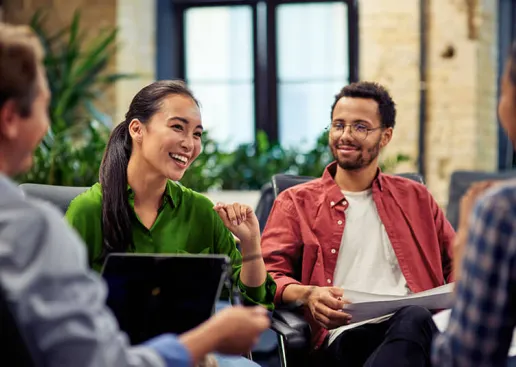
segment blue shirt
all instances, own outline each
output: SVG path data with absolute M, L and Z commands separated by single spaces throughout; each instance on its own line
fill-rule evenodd
M 435 339 L 432 358 L 434 366 L 498 366 L 505 365 L 516 321 L 516 183 L 510 182 L 500 187 L 490 190 L 477 203 L 470 219 L 470 227 L 462 267 L 462 277 L 456 284 L 456 301 L 452 311 L 447 330 Z
M 125 334 L 120 330 L 117 322 L 105 303 L 107 292 L 105 284 L 97 274 L 89 268 L 84 243 L 63 219 L 59 211 L 50 205 L 39 201 L 26 199 L 20 189 L 4 176 L 0 175 L 0 282 L 11 310 L 36 364 L 45 366 L 110 367 L 142 366 L 149 367 L 182 367 L 191 366 L 192 361 L 188 351 L 173 335 L 163 335 L 140 346 L 131 347 Z

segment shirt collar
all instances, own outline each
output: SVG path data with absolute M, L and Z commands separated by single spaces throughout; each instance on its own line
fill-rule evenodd
M 335 182 L 334 178 L 337 168 L 337 162 L 335 161 L 326 166 L 322 178 L 322 183 L 324 190 L 327 194 L 327 200 L 330 206 L 333 207 L 343 201 L 345 197 L 341 190 Z M 383 175 L 379 167 L 376 176 L 373 182 L 373 190 L 376 186 L 380 191 L 383 191 Z
M 177 195 L 179 187 L 178 188 L 179 183 L 177 183 L 171 180 L 167 180 L 166 189 L 165 187 L 164 197 L 165 199 L 164 204 L 169 203 L 174 208 L 177 204 Z M 134 192 L 128 183 L 127 188 L 128 196 L 131 206 L 134 206 Z

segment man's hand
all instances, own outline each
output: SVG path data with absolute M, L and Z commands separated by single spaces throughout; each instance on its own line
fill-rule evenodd
M 217 336 L 215 347 L 217 351 L 224 354 L 243 354 L 249 352 L 257 342 L 261 333 L 270 327 L 270 320 L 268 316 L 267 310 L 260 306 L 254 307 L 249 307 L 235 306 L 224 309 L 216 314 L 208 321 L 210 332 Z
M 342 289 L 337 287 L 313 287 L 307 299 L 307 305 L 313 317 L 320 325 L 329 330 L 348 324 L 352 316 L 342 311 L 345 304 L 349 304 L 349 302 L 342 299 L 344 293 Z

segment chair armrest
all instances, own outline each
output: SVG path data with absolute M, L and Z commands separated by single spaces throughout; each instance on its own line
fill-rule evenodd
M 303 316 L 293 311 L 279 308 L 274 311 L 272 319 L 271 328 L 273 330 L 284 337 L 287 350 L 288 349 L 298 350 L 307 349 L 310 347 L 311 333 L 311 329 L 309 323 L 305 320 Z
M 291 328 L 307 334 L 310 335 L 311 333 L 310 325 L 300 313 L 292 310 L 283 309 L 278 307 L 274 312 L 274 317 L 279 320 L 286 324 Z

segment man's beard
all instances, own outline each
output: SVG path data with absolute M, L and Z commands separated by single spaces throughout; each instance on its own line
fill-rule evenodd
M 361 146 L 359 145 L 347 143 L 358 148 L 360 152 L 357 157 L 357 158 L 353 160 L 349 159 L 339 159 L 338 151 L 336 147 L 332 147 L 332 153 L 335 159 L 340 167 L 345 170 L 356 170 L 361 169 L 368 166 L 378 157 L 380 151 L 381 135 L 378 140 L 371 148 L 367 149 L 365 153 L 361 150 Z

